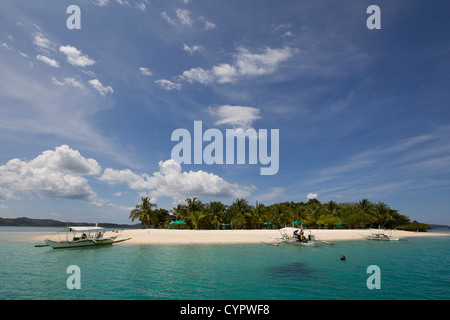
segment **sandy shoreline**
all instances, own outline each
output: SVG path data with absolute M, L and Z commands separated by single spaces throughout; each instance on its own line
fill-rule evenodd
M 107 232 L 105 236 L 115 235 L 119 235 L 118 239 L 131 238 L 131 239 L 121 243 L 124 244 L 152 245 L 199 244 L 248 244 L 266 242 L 270 241 L 281 236 L 279 230 L 179 230 L 157 229 L 140 229 L 138 230 L 123 230 L 116 232 Z M 314 235 L 317 240 L 330 241 L 363 240 L 365 236 L 378 232 L 376 229 L 351 229 L 339 230 L 309 229 L 304 231 L 306 235 Z M 449 236 L 449 234 L 426 232 L 416 232 L 392 230 L 387 230 L 383 232 L 389 236 L 398 237 L 404 237 L 408 238 L 428 236 Z M 54 234 L 43 236 L 35 237 L 34 240 L 41 241 L 48 239 L 58 240 L 58 236 Z

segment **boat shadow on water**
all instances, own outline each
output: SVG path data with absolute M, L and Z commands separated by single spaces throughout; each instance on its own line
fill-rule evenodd
M 290 278 L 288 279 L 303 277 L 311 275 L 314 272 L 310 268 L 306 263 L 297 262 L 293 262 L 270 268 L 267 269 L 267 273 L 278 278 Z

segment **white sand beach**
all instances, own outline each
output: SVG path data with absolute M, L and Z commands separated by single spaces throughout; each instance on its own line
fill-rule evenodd
M 278 230 L 180 230 L 158 229 L 138 229 L 136 230 L 120 230 L 115 232 L 109 231 L 104 236 L 117 235 L 121 236 L 117 239 L 130 238 L 132 239 L 121 243 L 124 244 L 154 245 L 197 244 L 243 244 L 260 243 L 264 241 L 269 242 L 273 239 L 282 237 Z M 317 240 L 330 241 L 361 240 L 366 236 L 379 232 L 377 229 L 337 229 L 333 230 L 321 229 L 304 229 L 305 235 L 314 235 Z M 395 237 L 408 238 L 428 236 L 449 236 L 449 234 L 428 232 L 416 232 L 393 230 L 385 230 L 384 233 L 389 236 Z M 54 234 L 55 235 L 41 236 L 33 239 L 42 241 L 48 239 L 58 240 L 58 236 Z M 293 232 L 294 228 L 287 228 L 289 232 Z

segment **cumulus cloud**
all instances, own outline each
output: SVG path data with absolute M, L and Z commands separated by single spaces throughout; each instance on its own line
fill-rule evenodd
M 109 86 L 105 86 L 97 79 L 92 79 L 94 80 L 89 80 L 88 83 L 94 88 L 103 96 L 104 96 L 109 93 L 113 93 L 115 91 Z
M 239 106 L 223 105 L 221 106 L 208 108 L 208 112 L 217 119 L 215 123 L 217 125 L 231 125 L 235 127 L 245 128 L 249 128 L 255 120 L 260 119 L 259 110 L 258 108 L 245 106 Z
M 318 198 L 318 194 L 314 193 L 308 193 L 307 198 L 309 200 L 313 199 L 317 199 Z
M 94 191 L 89 186 L 84 176 L 100 175 L 101 168 L 95 159 L 86 159 L 76 150 L 71 149 L 68 145 L 63 145 L 54 149 L 45 151 L 40 155 L 29 161 L 23 161 L 19 159 L 11 159 L 4 165 L 0 167 L 0 186 L 6 186 L 10 193 L 0 192 L 0 197 L 12 198 L 14 192 L 20 192 L 32 194 L 39 197 L 74 199 L 81 200 L 98 205 L 101 202 Z
M 59 51 L 63 53 L 67 56 L 67 61 L 71 64 L 75 66 L 79 66 L 83 67 L 92 65 L 96 62 L 95 61 L 87 56 L 82 54 L 81 51 L 76 48 L 69 45 L 65 46 L 60 46 Z
M 191 82 L 195 81 L 204 84 L 209 84 L 213 82 L 214 78 L 211 72 L 205 70 L 201 68 L 193 68 L 191 69 L 183 72 L 182 78 L 188 80 L 186 81 Z
M 52 67 L 57 68 L 59 67 L 59 63 L 57 61 L 46 56 L 41 55 L 37 55 L 36 58 L 36 59 L 41 61 Z
M 168 160 L 159 162 L 159 171 L 155 172 L 151 176 L 147 174 L 137 174 L 128 169 L 122 170 L 118 170 L 107 168 L 99 179 L 112 184 L 123 183 L 127 184 L 132 190 L 149 191 L 154 198 L 164 196 L 171 197 L 176 202 L 183 201 L 186 197 L 201 196 L 232 197 L 244 197 L 249 196 L 252 188 L 231 183 L 226 181 L 217 175 L 200 170 L 196 171 L 183 172 L 180 164 L 176 163 L 172 158 Z

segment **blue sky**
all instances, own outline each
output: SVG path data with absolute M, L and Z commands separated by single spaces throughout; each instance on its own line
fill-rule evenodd
M 267 204 L 284 201 L 305 201 L 314 196 L 322 202 L 356 202 L 363 198 L 385 202 L 401 213 L 422 222 L 450 224 L 450 70 L 449 3 L 445 1 L 374 1 L 170 0 L 126 0 L 42 1 L 0 0 L 0 216 L 46 218 L 76 221 L 127 223 L 130 210 L 145 196 L 151 196 L 159 207 L 169 209 L 187 197 L 197 197 L 203 201 L 218 200 L 228 204 L 241 196 L 253 204 L 257 201 Z M 260 175 L 261 164 L 179 164 L 171 160 L 171 150 L 178 143 L 170 140 L 172 132 L 180 127 L 193 133 L 194 121 L 202 121 L 203 129 L 216 128 L 225 134 L 226 129 L 279 129 L 279 169 L 276 175 Z M 366 8 L 374 3 L 381 8 L 381 29 L 368 30 Z M 68 30 L 66 8 L 76 4 L 81 10 L 81 29 Z

